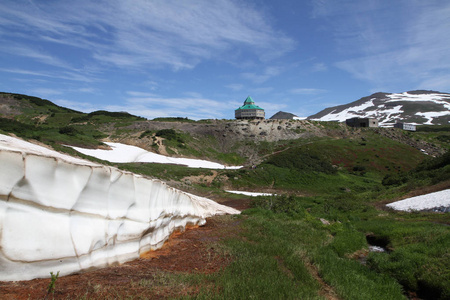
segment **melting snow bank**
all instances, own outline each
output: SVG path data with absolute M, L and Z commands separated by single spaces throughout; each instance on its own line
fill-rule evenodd
M 8 136 L 0 135 L 0 270 L 0 281 L 30 280 L 34 278 L 49 277 L 49 273 L 60 271 L 61 275 L 121 263 L 138 258 L 141 253 L 159 248 L 174 230 L 183 229 L 187 225 L 201 225 L 205 223 L 205 218 L 219 214 L 239 214 L 237 210 L 218 204 L 211 200 L 186 193 L 167 186 L 164 182 L 154 180 L 128 172 L 75 158 Z
M 396 210 L 409 211 L 427 211 L 446 212 L 450 212 L 450 189 L 414 197 L 391 203 L 387 205 L 387 206 Z
M 174 164 L 185 165 L 192 168 L 224 169 L 238 169 L 243 167 L 241 166 L 225 166 L 221 164 L 204 160 L 183 158 L 178 158 L 170 157 L 150 152 L 144 149 L 134 146 L 118 143 L 105 143 L 112 148 L 112 150 L 96 149 L 88 149 L 70 146 L 72 148 L 81 153 L 114 163 L 127 163 L 136 162 L 153 163 Z
M 260 193 L 254 192 L 238 191 L 234 191 L 226 190 L 226 192 L 231 193 L 240 194 L 248 196 L 272 196 L 275 194 L 269 193 Z

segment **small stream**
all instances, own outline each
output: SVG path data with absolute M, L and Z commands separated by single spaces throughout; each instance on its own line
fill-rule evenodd
M 369 245 L 369 252 L 377 252 L 381 253 L 383 252 L 387 252 L 387 249 L 386 249 L 382 247 L 373 245 Z
M 390 242 L 388 238 L 383 237 L 379 237 L 372 234 L 368 234 L 367 236 L 366 234 L 366 239 L 369 246 L 369 252 L 385 252 L 389 253 L 390 252 L 388 248 L 387 249 L 389 242 Z

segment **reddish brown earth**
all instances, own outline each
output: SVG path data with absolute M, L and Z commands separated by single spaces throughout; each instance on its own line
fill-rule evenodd
M 173 234 L 169 240 L 161 249 L 147 253 L 139 259 L 120 265 L 83 273 L 61 277 L 56 280 L 54 293 L 47 294 L 50 279 L 36 279 L 29 281 L 7 282 L 0 282 L 0 299 L 116 299 L 120 298 L 147 299 L 161 299 L 195 294 L 200 290 L 198 286 L 183 279 L 183 275 L 195 273 L 200 274 L 207 274 L 216 272 L 228 264 L 230 259 L 220 248 L 219 242 L 228 237 L 236 235 L 239 229 L 239 221 L 231 216 L 218 216 L 208 219 L 205 226 L 187 229 L 183 232 Z M 249 204 L 249 199 L 221 201 L 222 204 L 234 207 L 241 210 L 247 208 Z

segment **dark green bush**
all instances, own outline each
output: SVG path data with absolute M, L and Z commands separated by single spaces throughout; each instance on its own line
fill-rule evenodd
M 405 175 L 393 174 L 388 174 L 383 178 L 382 183 L 384 186 L 399 185 L 400 185 L 406 182 L 407 181 L 407 177 Z
M 151 130 L 147 130 L 143 132 L 139 137 L 141 139 L 147 136 L 149 136 L 153 134 L 153 132 Z
M 185 118 L 179 117 L 160 117 L 158 118 L 154 118 L 153 121 L 168 122 L 186 122 L 190 123 L 191 122 L 197 122 L 186 117 Z
M 161 129 L 156 132 L 155 135 L 166 139 L 169 140 L 175 140 L 179 143 L 184 143 L 184 141 L 182 137 L 173 129 Z
M 79 131 L 73 127 L 69 126 L 65 126 L 60 128 L 59 129 L 59 133 L 62 134 L 68 135 L 70 136 L 74 136 L 79 133 Z
M 88 114 L 89 117 L 98 116 L 107 116 L 115 118 L 132 118 L 145 119 L 141 117 L 140 117 L 130 114 L 127 112 L 110 112 L 102 110 L 98 110 L 100 111 L 95 111 Z
M 301 172 L 312 172 L 310 171 L 322 172 L 328 174 L 334 174 L 338 171 L 332 166 L 331 162 L 324 157 L 320 156 L 319 154 L 311 153 L 306 149 L 298 148 L 294 148 L 274 155 L 269 158 L 265 163 L 273 165 L 278 167 L 291 169 L 295 169 Z

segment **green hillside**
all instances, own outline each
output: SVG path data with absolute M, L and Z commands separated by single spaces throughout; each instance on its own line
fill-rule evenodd
M 450 134 L 448 126 L 427 126 L 413 132 L 379 128 L 350 129 L 341 124 L 307 121 L 287 123 L 287 130 L 297 131 L 303 137 L 270 141 L 247 137 L 242 138 L 242 133 L 232 133 L 233 120 L 200 121 L 169 119 L 148 121 L 131 114 L 100 111 L 87 114 L 54 105 L 49 101 L 22 95 L 2 93 L 0 98 L 5 106 L 0 119 L 0 133 L 13 133 L 21 137 L 40 141 L 72 154 L 76 152 L 60 145 L 68 144 L 89 147 L 99 146 L 105 138 L 139 145 L 158 152 L 163 148 L 171 155 L 203 158 L 231 164 L 243 164 L 245 168 L 234 170 L 189 169 L 182 166 L 138 163 L 114 164 L 118 167 L 167 181 L 170 185 L 192 193 L 206 196 L 221 202 L 232 201 L 252 204 L 239 216 L 222 217 L 222 223 L 237 226 L 237 231 L 218 242 L 211 242 L 211 255 L 223 257 L 227 262 L 220 271 L 206 275 L 193 273 L 183 274 L 184 283 L 197 292 L 187 297 L 206 299 L 376 299 L 450 299 L 450 218 L 448 213 L 420 212 L 411 213 L 394 211 L 386 208 L 385 204 L 408 197 L 450 188 Z M 273 193 L 277 195 L 253 198 L 228 193 L 224 190 L 236 190 Z M 383 247 L 385 252 L 368 251 L 371 245 Z M 173 278 L 181 274 L 168 274 Z M 435 157 L 424 152 L 436 153 Z

